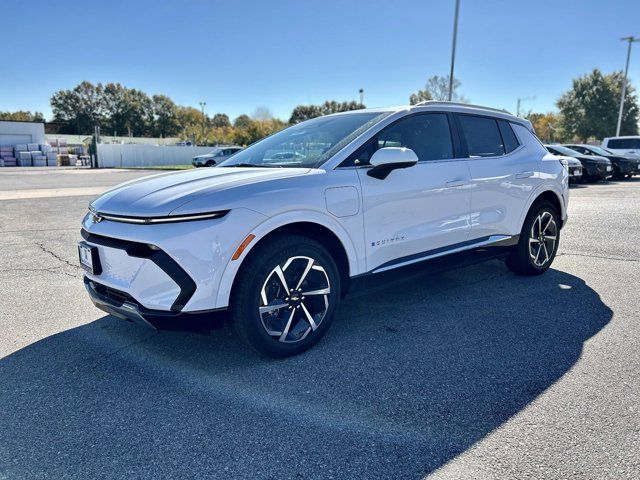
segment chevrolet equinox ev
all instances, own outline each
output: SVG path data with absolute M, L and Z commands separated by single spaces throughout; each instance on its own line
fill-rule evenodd
M 79 258 L 85 270 L 85 286 L 94 304 L 114 316 L 154 326 L 205 317 L 223 309 L 238 337 L 262 354 L 279 357 L 296 354 L 315 344 L 329 329 L 340 301 L 353 279 L 460 252 L 485 251 L 500 247 L 506 250 L 506 265 L 517 274 L 536 275 L 547 271 L 555 257 L 568 206 L 568 174 L 566 165 L 545 149 L 533 132 L 531 123 L 500 110 L 467 105 L 431 101 L 408 107 L 359 110 L 316 118 L 291 126 L 248 147 L 214 168 L 156 175 L 119 185 L 92 202 L 82 224 Z

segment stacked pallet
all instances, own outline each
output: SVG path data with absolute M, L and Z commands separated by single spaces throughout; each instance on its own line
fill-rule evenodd
M 13 147 L 9 145 L 0 145 L 0 166 L 16 166 L 17 164 L 16 159 L 13 152 Z

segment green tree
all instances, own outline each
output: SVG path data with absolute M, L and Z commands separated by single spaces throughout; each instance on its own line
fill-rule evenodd
M 289 124 L 294 124 L 313 118 L 325 115 L 347 111 L 356 110 L 366 108 L 365 105 L 355 101 L 348 101 L 340 102 L 332 100 L 328 100 L 320 105 L 300 105 L 294 108 L 289 120 Z
M 562 128 L 568 135 L 585 142 L 590 138 L 600 139 L 604 137 L 614 135 L 617 123 L 623 75 L 620 71 L 605 75 L 598 69 L 594 69 L 592 72 L 573 80 L 572 88 L 561 96 L 556 103 L 563 117 Z M 634 87 L 628 82 L 625 97 L 625 105 L 621 128 L 621 135 L 638 135 L 639 109 Z
M 21 111 L 9 112 L 10 111 L 4 112 L 0 111 L 0 120 L 16 121 L 37 122 L 44 122 L 45 120 L 43 114 L 39 112 L 24 111 L 20 110 Z
M 181 131 L 178 119 L 177 106 L 170 98 L 164 95 L 153 95 L 152 99 L 153 119 L 153 128 L 154 136 L 168 137 L 178 135 Z
M 211 126 L 215 128 L 221 128 L 230 127 L 231 123 L 229 118 L 227 114 L 221 113 L 216 113 L 211 120 Z
M 317 117 L 322 115 L 322 111 L 320 106 L 314 105 L 299 105 L 294 108 L 290 117 L 289 122 L 290 124 L 294 124 L 299 123 L 306 120 Z
M 68 133 L 88 134 L 92 133 L 95 125 L 103 125 L 105 120 L 104 88 L 99 82 L 96 86 L 87 81 L 84 81 L 71 90 L 62 90 L 55 92 L 50 101 L 55 122 L 59 122 L 68 123 L 73 131 Z
M 425 88 L 409 96 L 409 101 L 412 106 L 422 101 L 430 100 L 443 101 L 448 101 L 449 83 L 449 75 L 445 76 L 435 75 L 427 79 L 425 86 Z M 466 103 L 468 103 L 468 99 L 458 93 L 461 82 L 454 77 L 452 88 L 452 101 Z

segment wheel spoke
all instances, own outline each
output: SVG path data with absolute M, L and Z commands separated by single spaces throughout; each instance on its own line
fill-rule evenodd
M 314 264 L 314 259 L 310 258 L 309 258 L 306 266 L 304 271 L 299 280 L 295 288 L 297 290 L 299 289 L 306 278 L 309 272 L 313 266 Z
M 555 242 L 557 237 L 555 236 L 553 236 L 545 235 L 545 239 L 547 240 L 551 240 Z
M 536 238 L 530 238 L 529 241 L 529 243 L 539 243 L 539 240 Z
M 542 215 L 539 215 L 537 219 L 538 229 L 538 233 L 541 234 L 542 232 Z
M 296 309 L 292 310 L 291 314 L 283 331 L 279 339 L 280 342 L 285 342 L 291 326 L 295 314 L 295 310 Z
M 301 306 L 306 316 L 307 320 L 310 325 L 311 328 L 314 332 L 317 328 L 317 325 L 309 312 L 304 304 L 305 303 L 301 303 Z
M 288 306 L 288 303 L 280 303 L 276 304 L 268 305 L 261 307 L 259 307 L 259 311 L 261 315 L 263 314 L 272 312 L 272 311 L 280 309 Z
M 309 295 L 328 295 L 330 292 L 330 287 L 327 287 L 327 288 L 315 290 L 308 291 L 306 292 L 302 292 L 302 295 L 306 296 Z
M 534 263 L 537 265 L 539 265 L 538 260 L 540 253 L 542 249 L 542 243 L 539 247 L 534 259 Z
M 542 265 L 546 263 L 549 259 L 549 253 L 547 249 L 546 244 L 547 243 L 543 242 L 541 244 L 544 249 L 545 255 L 545 260 L 540 264 Z
M 550 217 L 546 225 L 542 231 L 543 235 L 548 230 L 550 226 L 553 221 L 553 217 L 550 213 L 549 216 Z
M 274 271 L 280 280 L 281 283 L 284 288 L 286 293 L 290 292 L 289 291 L 289 288 L 282 269 L 278 264 L 274 270 Z

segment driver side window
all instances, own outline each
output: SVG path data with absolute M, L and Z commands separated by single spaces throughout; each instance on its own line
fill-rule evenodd
M 367 165 L 372 155 L 377 149 L 387 147 L 403 147 L 412 149 L 420 161 L 429 161 L 449 159 L 454 158 L 452 140 L 447 115 L 443 113 L 427 113 L 408 116 L 401 119 L 387 127 L 353 153 L 341 166 Z

